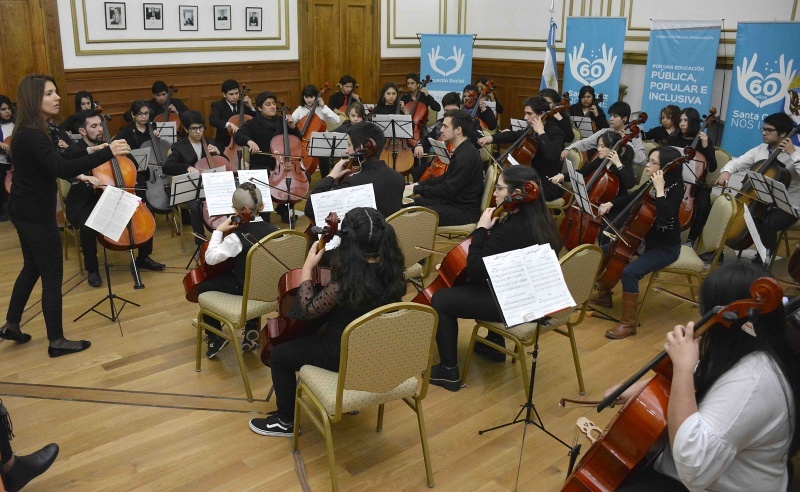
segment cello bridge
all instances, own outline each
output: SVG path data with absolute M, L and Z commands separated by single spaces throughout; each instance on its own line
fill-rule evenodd
M 584 434 L 593 445 L 602 434 L 602 429 L 598 427 L 592 422 L 588 419 L 584 417 L 581 417 L 577 420 L 576 425 L 581 433 Z M 595 431 L 597 434 L 595 437 L 593 434 Z

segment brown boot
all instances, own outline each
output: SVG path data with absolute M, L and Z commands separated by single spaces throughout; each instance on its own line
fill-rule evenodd
M 622 315 L 620 323 L 614 328 L 605 332 L 605 337 L 612 339 L 621 339 L 636 334 L 638 298 L 638 293 L 633 293 L 623 292 L 623 304 Z
M 613 307 L 612 292 L 611 290 L 603 286 L 598 285 L 595 291 L 590 298 L 590 303 L 598 305 L 602 307 L 611 308 Z

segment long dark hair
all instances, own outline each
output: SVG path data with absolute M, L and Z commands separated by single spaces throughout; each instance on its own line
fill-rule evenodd
M 311 84 L 304 87 L 301 92 L 300 103 L 300 107 L 306 107 L 305 98 L 306 97 L 318 96 L 319 92 L 315 85 Z
M 36 74 L 32 74 L 23 78 L 19 83 L 17 97 L 18 109 L 16 123 L 14 133 L 20 128 L 26 128 L 38 130 L 44 133 L 48 139 L 52 140 L 47 119 L 42 111 L 42 105 L 44 94 L 44 89 L 47 82 L 52 82 L 55 86 L 55 81 L 50 75 Z
M 392 226 L 386 223 L 382 214 L 374 208 L 359 207 L 349 210 L 341 224 L 342 240 L 332 260 L 332 276 L 340 285 L 338 300 L 339 304 L 354 309 L 363 309 L 392 302 L 399 301 L 406 291 L 405 281 L 403 277 L 404 265 L 404 258 Z M 372 268 L 366 259 L 377 258 L 379 262 Z
M 695 108 L 689 107 L 682 110 L 680 114 L 682 115 L 686 115 L 688 124 L 686 133 L 683 136 L 687 138 L 696 136 L 699 131 L 701 127 L 701 120 L 699 112 Z
M 91 103 L 90 109 L 94 109 L 94 101 L 93 97 L 91 93 L 87 91 L 78 91 L 75 96 L 75 106 L 76 114 L 82 110 L 81 104 L 83 98 L 89 99 Z
M 126 122 L 133 123 L 135 120 L 135 115 L 140 112 L 141 108 L 148 108 L 148 110 L 152 111 L 149 106 L 147 102 L 143 100 L 135 100 L 127 112 L 123 114 L 123 118 Z
M 12 111 L 12 116 L 10 120 L 8 121 L 14 121 L 14 106 L 10 98 L 4 95 L 0 95 L 0 106 L 4 105 L 2 104 L 7 104 Z
M 792 392 L 784 391 L 784 395 L 791 418 L 790 422 L 792 435 L 789 453 L 790 458 L 800 447 L 800 435 L 797 431 L 800 420 L 800 376 L 796 358 L 791 354 L 786 336 L 787 326 L 785 309 L 781 304 L 775 311 L 761 315 L 752 323 L 756 336 L 749 335 L 741 328 L 747 320 L 739 320 L 727 328 L 718 324 L 710 327 L 703 336 L 700 348 L 700 360 L 695 373 L 695 384 L 698 402 L 702 401 L 714 383 L 744 357 L 755 352 L 764 352 L 768 357 L 776 373 L 783 375 Z M 751 298 L 750 286 L 758 277 L 771 276 L 762 267 L 746 262 L 736 262 L 736 264 L 724 265 L 710 274 L 700 287 L 700 309 L 703 313 L 716 306 L 724 306 L 734 301 Z
M 521 190 L 526 182 L 534 181 L 539 188 L 540 192 L 536 200 L 521 205 L 516 213 L 526 217 L 525 224 L 530 234 L 535 238 L 536 244 L 544 244 L 548 243 L 557 254 L 561 248 L 561 238 L 556 228 L 551 214 L 547 208 L 542 189 L 542 184 L 537 172 L 533 168 L 525 166 L 510 166 L 501 173 L 510 193 L 517 189 Z
M 400 92 L 396 83 L 392 82 L 385 83 L 380 92 L 377 105 L 385 106 L 389 106 L 384 99 L 384 95 L 388 89 L 393 88 L 397 93 L 397 97 L 395 100 L 395 105 L 399 103 L 400 96 Z
M 682 156 L 681 152 L 674 147 L 664 145 L 666 146 L 660 146 L 650 151 L 649 156 L 655 152 L 659 152 L 659 159 L 660 167 L 662 171 L 667 164 Z M 682 166 L 675 166 L 671 169 L 664 172 L 665 186 L 667 188 L 678 181 L 682 181 Z

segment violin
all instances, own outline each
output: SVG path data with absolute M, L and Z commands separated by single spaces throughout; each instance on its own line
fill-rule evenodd
M 330 83 L 326 81 L 309 111 L 309 113 L 300 120 L 297 124 L 302 135 L 302 141 L 306 144 L 302 146 L 302 158 L 303 166 L 309 174 L 313 174 L 316 170 L 319 163 L 319 159 L 309 155 L 312 133 L 317 132 L 325 132 L 327 128 L 326 122 L 316 114 L 316 110 L 322 97 L 330 88 Z
M 270 366 L 270 359 L 271 353 L 275 346 L 308 335 L 318 323 L 294 320 L 288 317 L 296 298 L 301 283 L 302 269 L 293 269 L 284 274 L 279 281 L 278 316 L 267 321 L 260 333 L 260 343 L 262 347 L 261 360 L 265 365 Z M 321 230 L 322 236 L 316 244 L 316 251 L 320 252 L 333 237 L 338 234 L 339 220 L 336 212 L 331 212 L 326 219 L 326 226 Z M 323 289 L 331 280 L 331 269 L 317 266 L 312 273 L 312 283 L 316 289 Z
M 376 142 L 370 138 L 363 144 L 363 147 L 350 154 L 348 162 L 344 164 L 343 169 L 347 173 L 338 179 L 337 178 L 337 183 L 339 183 L 349 176 L 359 173 L 361 170 L 361 164 L 365 161 L 374 158 L 377 154 L 378 151 Z
M 149 176 L 147 183 L 146 200 L 150 207 L 159 212 L 165 213 L 171 210 L 169 202 L 169 183 L 162 167 L 170 150 L 170 144 L 165 140 L 155 136 L 153 131 L 157 125 L 154 122 L 148 132 L 150 140 L 143 143 L 140 148 L 150 148 L 150 152 L 148 155 L 148 164 Z
M 184 129 L 181 121 L 179 115 L 170 111 L 171 100 L 173 93 L 178 92 L 178 88 L 171 84 L 168 86 L 167 99 L 164 106 L 164 113 L 157 115 L 153 118 L 153 122 L 159 122 L 163 123 L 168 122 L 176 123 L 176 130 L 178 134 L 184 134 Z
M 656 220 L 656 201 L 653 192 L 653 183 L 651 178 L 646 185 L 641 187 L 632 201 L 619 214 L 615 220 L 628 218 L 620 229 L 620 233 L 612 242 L 609 249 L 605 255 L 600 268 L 597 283 L 609 290 L 620 280 L 622 271 L 628 264 Z M 685 155 L 679 157 L 660 168 L 664 174 L 673 169 L 693 159 L 696 151 L 692 148 L 685 148 Z
M 651 450 L 664 447 L 667 437 L 667 417 L 672 375 L 672 364 L 666 351 L 662 351 L 659 355 L 599 403 L 597 407 L 598 412 L 610 405 L 627 389 L 652 369 L 657 374 L 639 393 L 627 402 L 587 452 L 564 484 L 562 491 L 614 491 L 636 471 L 640 469 L 651 456 Z M 714 307 L 695 324 L 694 331 L 695 338 L 702 336 L 711 326 L 720 325 L 729 328 L 733 323 L 745 319 L 751 319 L 755 314 L 772 312 L 782 304 L 783 291 L 775 280 L 768 277 L 762 277 L 752 283 L 750 289 L 751 299 L 737 300 L 724 307 Z
M 509 155 L 517 162 L 521 165 L 531 166 L 533 158 L 538 150 L 538 145 L 531 136 L 533 132 L 533 126 L 529 125 L 528 127 L 517 139 L 496 161 L 503 162 Z M 566 111 L 569 107 L 569 95 L 567 91 L 562 94 L 562 99 L 559 104 L 550 110 L 541 117 L 542 123 L 555 114 Z
M 283 134 L 274 136 L 270 143 L 270 152 L 275 155 L 276 164 L 275 169 L 269 173 L 269 182 L 271 186 L 271 196 L 276 202 L 289 204 L 293 205 L 301 200 L 296 196 L 305 196 L 309 190 L 309 183 L 307 174 L 301 163 L 303 148 L 301 140 L 297 136 L 289 134 L 286 117 L 289 113 L 289 108 L 284 105 L 284 100 L 279 102 L 282 108 Z
M 245 104 L 244 103 L 244 98 L 249 94 L 250 90 L 245 84 L 242 84 L 240 88 L 240 105 L 238 115 L 233 115 L 228 119 L 228 123 L 230 123 L 238 128 L 242 128 L 243 124 L 253 118 L 251 115 L 244 113 Z M 228 132 L 231 136 L 230 142 L 223 152 L 223 155 L 231 162 L 237 162 L 237 169 L 241 160 L 239 156 L 240 147 L 233 140 L 234 131 L 229 126 Z
M 776 147 L 765 160 L 759 161 L 752 166 L 752 171 L 782 182 L 787 188 L 791 180 L 791 174 L 780 162 L 776 162 L 778 156 L 783 151 L 780 147 Z M 739 207 L 730 227 L 726 242 L 727 246 L 737 251 L 745 249 L 751 246 L 753 242 L 744 219 L 744 207 Z M 755 224 L 759 228 L 768 209 L 769 205 L 756 200 L 757 196 L 751 181 L 748 177 L 741 186 L 740 191 L 735 197 L 741 203 L 749 208 Z M 796 126 L 785 138 L 792 139 L 800 130 L 800 126 Z
M 214 265 L 209 265 L 205 260 L 205 254 L 208 247 L 209 241 L 205 241 L 200 247 L 198 257 L 198 265 L 184 276 L 183 283 L 186 300 L 194 303 L 198 303 L 198 285 L 204 281 L 217 277 L 231 270 L 235 264 L 236 258 L 234 257 L 229 258 L 222 262 Z M 230 218 L 236 226 L 235 230 L 240 228 L 252 220 L 252 216 L 249 210 L 245 209 Z
M 681 229 L 685 230 L 690 227 L 695 217 L 694 198 L 694 194 L 697 183 L 704 183 L 708 172 L 708 165 L 707 160 L 701 152 L 697 152 L 694 159 L 687 165 L 694 178 L 694 182 L 684 182 L 684 195 L 679 212 L 679 220 L 681 225 Z M 695 150 L 699 141 L 699 137 L 716 118 L 717 109 L 712 107 L 704 120 L 703 124 L 689 146 Z
M 439 267 L 437 278 L 424 289 L 420 291 L 412 301 L 418 303 L 430 306 L 433 295 L 440 289 L 451 287 L 462 283 L 467 280 L 467 259 L 471 242 L 471 236 L 454 247 L 443 259 Z M 506 196 L 504 200 L 492 213 L 492 218 L 499 218 L 502 214 L 511 212 L 523 204 L 536 200 L 540 192 L 539 186 L 533 181 L 528 181 L 523 186 L 521 190 Z

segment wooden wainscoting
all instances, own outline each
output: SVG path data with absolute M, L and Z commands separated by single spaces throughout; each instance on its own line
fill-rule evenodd
M 121 117 L 135 99 L 148 100 L 152 98 L 151 86 L 155 80 L 162 80 L 178 89 L 175 97 L 180 98 L 189 108 L 200 111 L 208 118 L 211 103 L 221 98 L 221 85 L 224 80 L 231 78 L 247 85 L 251 90 L 252 100 L 260 91 L 271 90 L 291 108 L 297 107 L 300 95 L 299 60 L 246 63 L 177 65 L 168 67 L 158 66 L 69 70 L 65 72 L 65 87 L 62 91 L 62 118 L 74 113 L 74 96 L 78 91 L 86 90 L 92 93 L 96 101 L 100 102 L 105 112 L 113 117 L 108 130 L 113 134 L 127 124 Z M 206 136 L 213 137 L 215 131 L 207 127 Z

